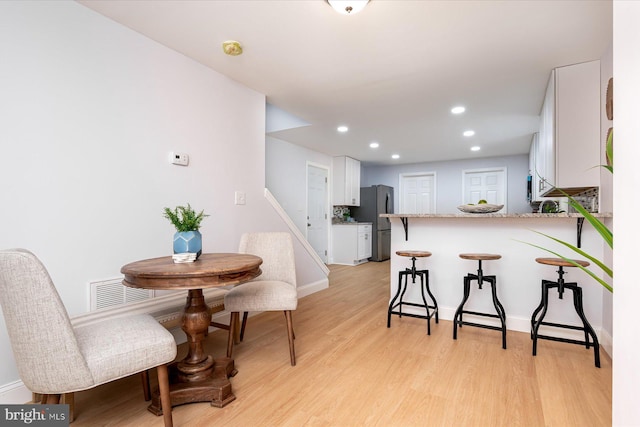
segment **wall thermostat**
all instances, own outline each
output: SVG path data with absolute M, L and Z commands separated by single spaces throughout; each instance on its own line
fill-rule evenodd
M 171 152 L 170 155 L 170 160 L 172 164 L 186 166 L 189 164 L 189 158 L 188 154 L 184 153 Z

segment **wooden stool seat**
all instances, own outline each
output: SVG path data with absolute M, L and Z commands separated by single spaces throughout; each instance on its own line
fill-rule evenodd
M 415 258 L 424 257 L 429 257 L 433 254 L 431 252 L 427 251 L 404 250 L 398 250 L 400 251 L 396 251 L 396 255 L 400 256 L 409 257 L 417 257 Z
M 501 331 L 502 335 L 502 348 L 506 350 L 506 313 L 503 306 L 497 297 L 496 280 L 496 275 L 484 275 L 482 268 L 482 261 L 495 260 L 501 259 L 502 255 L 487 253 L 462 253 L 458 256 L 463 259 L 478 261 L 478 265 L 477 274 L 469 273 L 463 278 L 463 298 L 454 315 L 453 324 L 453 340 L 457 339 L 457 328 L 464 325 L 496 330 Z M 471 285 L 471 281 L 476 281 L 479 289 L 481 289 L 485 281 L 491 285 L 492 299 L 496 314 L 490 313 L 465 310 L 464 307 L 469 298 Z M 500 322 L 500 326 L 496 326 L 462 320 L 464 314 L 468 314 L 485 317 L 498 319 Z
M 502 256 L 498 254 L 480 253 L 461 253 L 463 254 L 459 254 L 459 257 L 463 259 L 472 260 L 494 260 L 501 259 Z
M 535 261 L 541 264 L 556 266 L 567 267 L 575 267 L 575 265 L 561 258 L 536 258 Z M 591 264 L 586 261 L 580 260 L 571 260 L 585 268 Z

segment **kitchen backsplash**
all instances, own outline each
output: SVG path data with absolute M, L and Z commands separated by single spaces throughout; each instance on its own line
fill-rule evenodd
M 333 222 L 339 222 L 344 221 L 344 218 L 345 214 L 350 217 L 350 211 L 348 206 L 334 206 L 333 209 Z
M 581 193 L 574 195 L 573 198 L 584 207 L 587 211 L 592 212 L 599 212 L 599 192 L 598 188 L 593 188 Z M 577 212 L 570 205 L 567 212 Z

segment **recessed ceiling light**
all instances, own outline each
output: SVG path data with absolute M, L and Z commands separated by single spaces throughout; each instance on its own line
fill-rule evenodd
M 465 107 L 461 106 L 456 106 L 451 109 L 451 113 L 454 114 L 460 114 L 464 112 L 465 112 Z
M 368 145 L 372 148 L 377 148 L 379 147 L 379 143 L 377 142 L 372 142 Z
M 475 135 L 475 131 L 471 130 L 466 130 L 468 131 L 464 131 L 463 134 L 466 137 L 470 137 L 474 135 Z
M 478 151 L 482 148 L 479 146 L 473 146 L 469 149 L 472 151 Z
M 348 127 L 343 125 L 344 126 L 339 126 L 337 129 L 338 132 L 342 132 L 343 133 L 348 131 Z
M 401 157 L 397 154 L 393 154 L 391 157 L 393 158 L 391 159 L 398 159 Z

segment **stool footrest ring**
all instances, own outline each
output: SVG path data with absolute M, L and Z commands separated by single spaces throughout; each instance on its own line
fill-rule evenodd
M 498 326 L 488 325 L 465 321 L 460 321 L 462 322 L 457 322 L 460 326 L 464 325 L 477 327 L 487 329 L 502 331 L 502 327 Z
M 585 341 L 571 339 L 567 338 L 563 338 L 551 336 L 542 335 L 538 334 L 537 337 L 539 339 L 551 340 L 552 341 L 561 342 L 580 345 L 585 345 L 589 347 L 593 345 L 593 343 Z

